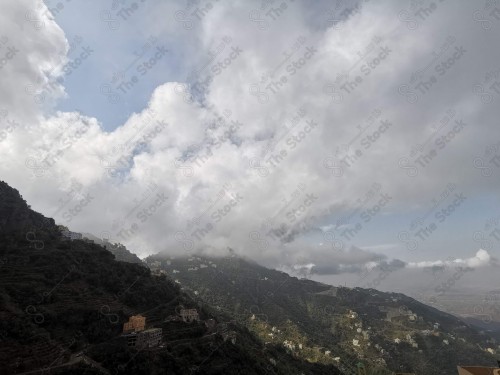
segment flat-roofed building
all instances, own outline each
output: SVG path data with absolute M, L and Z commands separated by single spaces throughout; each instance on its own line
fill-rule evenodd
M 124 333 L 135 332 L 143 331 L 145 328 L 145 322 L 146 318 L 141 315 L 135 315 L 130 317 L 128 322 L 124 323 L 123 330 Z
M 66 229 L 62 229 L 61 232 L 62 236 L 71 240 L 82 239 L 82 234 L 80 233 L 70 231 Z
M 155 347 L 160 345 L 162 340 L 162 328 L 152 328 L 138 333 L 136 345 L 137 347 L 144 348 Z
M 182 320 L 185 322 L 199 321 L 199 315 L 196 309 L 181 309 L 179 314 Z
M 500 367 L 491 367 L 471 366 L 457 366 L 458 372 L 459 375 L 500 375 Z
M 156 347 L 160 345 L 162 341 L 162 328 L 151 328 L 146 330 L 138 332 L 133 332 L 129 334 L 124 335 L 127 341 L 127 347 L 134 347 L 142 349 L 147 348 Z

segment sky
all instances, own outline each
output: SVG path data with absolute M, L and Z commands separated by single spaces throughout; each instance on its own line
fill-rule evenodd
M 392 290 L 426 288 L 439 294 L 442 288 L 486 288 L 498 283 L 500 148 L 499 106 L 500 102 L 500 2 L 490 1 L 248 1 L 10 0 L 2 2 L 0 16 L 0 177 L 19 191 L 34 209 L 77 232 L 88 232 L 123 244 L 142 257 L 159 252 L 178 257 L 192 254 L 223 255 L 230 250 L 271 267 L 316 280 Z

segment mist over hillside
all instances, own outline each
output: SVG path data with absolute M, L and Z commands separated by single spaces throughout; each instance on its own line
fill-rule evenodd
M 500 129 L 498 125 L 500 92 L 499 1 L 372 0 L 223 0 L 103 0 L 99 1 L 3 0 L 0 6 L 0 181 L 0 372 L 34 375 L 38 373 L 127 374 L 414 374 L 491 374 L 499 372 L 500 346 L 500 212 Z

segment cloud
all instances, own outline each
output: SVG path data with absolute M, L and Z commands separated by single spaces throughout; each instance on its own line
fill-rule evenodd
M 5 3 L 0 18 L 0 34 L 1 42 L 0 55 L 2 59 L 1 72 L 0 102 L 2 103 L 2 109 L 10 119 L 18 121 L 23 129 L 35 125 L 40 113 L 39 103 L 47 105 L 63 95 L 65 89 L 55 80 L 62 75 L 62 68 L 67 60 L 66 56 L 69 47 L 63 31 L 54 20 L 43 3 L 27 0 Z M 51 94 L 45 102 L 34 94 L 49 88 L 49 85 Z
M 3 66 L 0 76 L 0 100 L 10 119 L 21 124 L 0 141 L 0 172 L 6 181 L 20 190 L 34 208 L 77 231 L 88 232 L 122 242 L 142 256 L 160 251 L 178 255 L 199 251 L 215 254 L 228 247 L 269 265 L 297 267 L 322 275 L 356 272 L 382 264 L 401 269 L 401 263 L 388 257 L 405 259 L 407 252 L 372 246 L 360 248 L 356 237 L 342 244 L 346 252 L 338 252 L 323 236 L 328 232 L 348 228 L 364 212 L 363 227 L 382 219 L 381 211 L 369 211 L 384 193 L 391 198 L 382 212 L 410 213 L 416 208 L 425 208 L 452 181 L 468 196 L 498 195 L 499 173 L 485 180 L 471 161 L 499 136 L 496 105 L 486 105 L 473 89 L 500 57 L 494 37 L 471 20 L 475 5 L 464 2 L 457 6 L 439 3 L 440 10 L 420 22 L 418 30 L 413 30 L 398 17 L 403 7 L 398 1 L 364 2 L 358 11 L 346 10 L 339 25 L 328 21 L 329 4 L 320 2 L 313 11 L 303 2 L 290 2 L 284 15 L 275 19 L 267 17 L 267 32 L 247 17 L 257 5 L 244 2 L 219 3 L 189 31 L 178 24 L 141 21 L 145 34 L 167 39 L 178 36 L 177 44 L 197 46 L 185 58 L 188 71 L 199 70 L 198 76 L 163 83 L 154 89 L 147 105 L 112 131 L 104 131 L 100 119 L 74 112 L 54 111 L 53 105 L 65 92 L 58 80 L 68 56 L 68 39 L 44 6 L 32 0 L 10 2 L 0 17 L 0 34 L 8 37 L 8 44 L 19 49 L 19 54 Z M 399 89 L 429 64 L 436 74 L 434 56 L 446 56 L 460 46 L 465 49 L 428 92 L 416 89 L 417 103 Z M 436 126 L 453 112 L 451 123 L 439 131 L 447 137 L 433 160 L 422 167 L 414 158 L 410 161 L 419 174 L 411 178 L 399 162 L 423 147 L 427 139 L 437 141 Z M 180 2 L 167 5 L 152 4 L 153 17 L 167 16 L 186 5 Z M 473 268 L 491 261 L 479 252 L 476 257 L 457 262 Z M 407 267 L 441 266 L 447 262 L 413 261 Z M 351 223 L 338 226 L 329 219 L 333 215 L 351 218 Z M 462 120 L 468 125 L 451 135 L 455 120 Z M 391 237 L 386 244 L 396 239 L 399 228 L 388 226 Z M 335 176 L 332 161 L 341 166 L 342 176 Z M 375 184 L 382 189 L 365 201 Z M 319 236 L 325 245 L 313 246 Z M 46 95 L 42 103 L 36 95 L 42 92 Z M 83 206 L 85 196 L 93 198 Z M 37 28 L 36 20 L 45 26 Z
M 481 249 L 477 251 L 476 256 L 466 259 L 461 259 L 445 260 L 414 262 L 408 263 L 407 268 L 432 268 L 439 267 L 437 268 L 452 267 L 460 267 L 458 266 L 474 268 L 483 267 L 491 264 L 492 257 L 490 255 L 486 250 Z
M 366 275 L 385 274 L 384 279 L 389 274 L 400 271 L 404 274 L 416 270 L 422 270 L 433 273 L 441 273 L 446 270 L 454 270 L 461 268 L 471 270 L 493 266 L 495 266 L 496 263 L 486 250 L 482 249 L 478 250 L 475 256 L 465 259 L 455 259 L 431 261 L 407 262 L 397 259 L 392 259 L 388 260 L 386 256 L 366 251 L 353 247 L 349 251 L 332 254 L 324 253 L 320 256 L 318 251 L 311 251 L 312 256 L 306 256 L 298 252 L 294 252 L 295 256 L 288 259 L 288 262 L 280 264 L 277 268 L 293 275 L 305 276 L 322 275 L 320 276 L 332 275 L 359 274 L 361 279 L 365 279 Z M 299 263 L 301 261 L 314 260 L 309 263 Z

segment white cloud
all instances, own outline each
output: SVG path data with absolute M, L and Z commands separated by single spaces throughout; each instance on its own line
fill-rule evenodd
M 474 5 L 463 3 L 458 7 L 441 4 L 442 10 L 420 24 L 419 30 L 409 30 L 398 18 L 400 2 L 371 2 L 363 5 L 362 12 L 346 19 L 339 29 L 322 27 L 326 19 L 311 21 L 302 3 L 290 3 L 285 15 L 269 23 L 269 31 L 259 31 L 248 16 L 255 5 L 241 2 L 221 3 L 190 31 L 172 30 L 172 23 L 151 23 L 150 30 L 169 39 L 174 32 L 180 43 L 191 43 L 199 47 L 186 63 L 201 68 L 215 48 L 225 39 L 225 48 L 205 70 L 229 57 L 232 47 L 243 50 L 207 87 L 203 102 L 198 95 L 192 102 L 178 92 L 186 82 L 166 82 L 155 89 L 146 108 L 112 132 L 103 132 L 98 119 L 67 112 L 52 113 L 49 108 L 39 106 L 25 88 L 38 92 L 56 79 L 69 48 L 62 30 L 35 1 L 9 2 L 0 17 L 0 35 L 5 35 L 20 53 L 3 67 L 0 77 L 0 100 L 10 116 L 23 124 L 0 143 L 0 171 L 4 179 L 22 192 L 34 208 L 79 231 L 110 235 L 143 255 L 161 250 L 181 254 L 195 249 L 216 252 L 227 247 L 277 266 L 288 255 L 287 265 L 302 264 L 321 273 L 355 271 L 359 266 L 379 261 L 390 248 L 371 246 L 343 253 L 333 251 L 330 246 L 315 247 L 296 240 L 304 233 L 334 228 L 325 218 L 333 211 L 345 214 L 354 211 L 370 186 L 377 181 L 392 198 L 390 210 L 407 212 L 428 203 L 450 181 L 469 194 L 498 194 L 498 174 L 485 181 L 471 161 L 492 140 L 500 136 L 495 105 L 485 106 L 471 88 L 500 58 L 493 34 L 470 22 Z M 435 124 L 450 107 L 469 125 L 415 178 L 410 178 L 397 162 L 433 132 Z M 468 51 L 430 92 L 411 105 L 398 92 L 398 86 L 409 81 L 411 74 L 427 65 L 449 34 Z M 343 178 L 335 178 L 324 162 L 352 140 L 351 149 L 360 148 L 364 155 L 345 169 Z M 358 130 L 375 110 L 380 110 L 380 118 L 362 136 L 370 135 L 384 119 L 393 124 L 368 148 L 359 143 Z M 341 72 L 350 71 L 350 80 L 360 73 L 364 82 L 351 94 L 337 87 L 344 100 L 333 102 L 328 89 Z M 359 55 L 376 39 L 369 62 L 385 50 L 387 57 L 365 77 Z M 459 262 L 474 268 L 489 262 L 488 254 L 478 252 L 476 257 Z M 81 184 L 80 194 L 92 196 L 91 202 L 75 214 L 81 196 L 73 194 L 75 183 Z M 30 11 L 45 24 L 40 30 L 24 16 Z M 63 88 L 55 83 L 53 97 L 46 97 L 45 105 L 63 95 Z M 438 262 L 409 262 L 410 268 L 442 265 Z M 251 89 L 255 83 L 267 99 L 261 103 Z M 155 207 L 157 193 L 169 197 Z M 304 53 L 311 47 L 317 50 L 309 60 Z M 163 5 L 166 14 L 179 8 Z M 306 129 L 306 120 L 319 124 Z M 287 82 L 273 85 L 283 75 Z M 295 128 L 293 118 L 303 114 Z M 271 229 L 276 237 L 265 235 Z M 236 132 L 229 127 L 238 123 Z M 217 115 L 226 123 L 217 123 Z
M 481 249 L 477 251 L 475 256 L 470 258 L 464 259 L 443 260 L 433 261 L 412 262 L 408 263 L 407 268 L 419 268 L 442 267 L 460 267 L 458 266 L 475 268 L 480 267 L 491 265 L 491 261 L 492 259 L 490 255 L 486 250 Z

